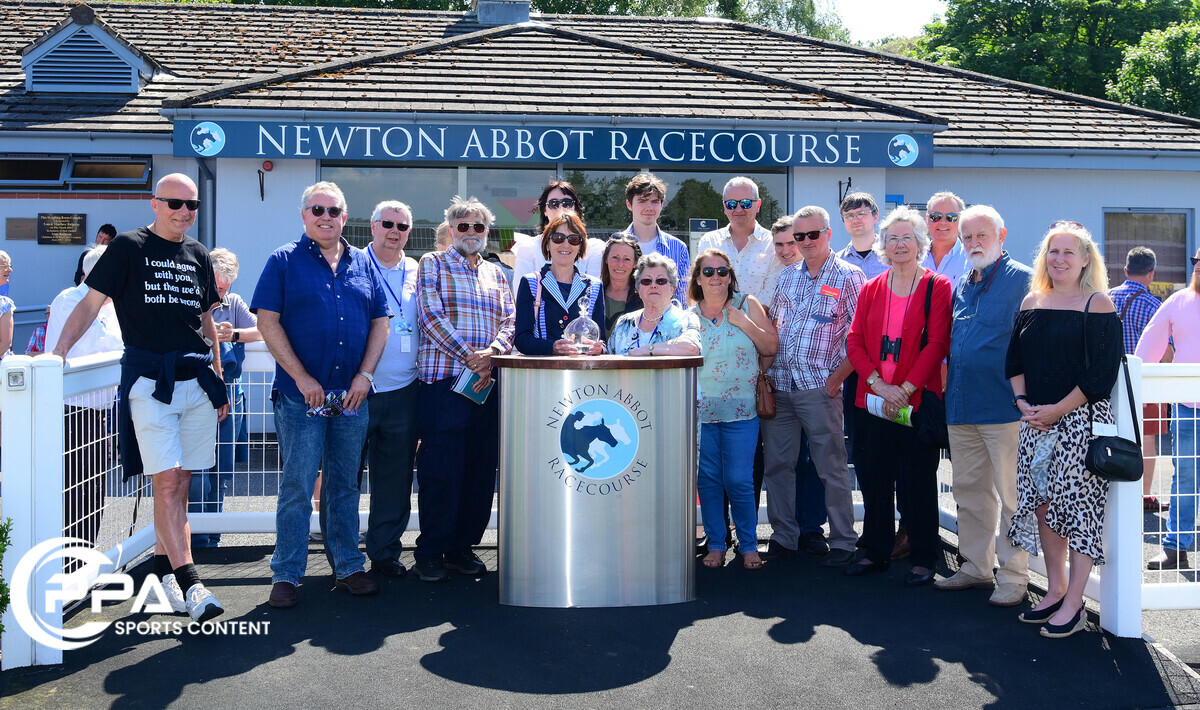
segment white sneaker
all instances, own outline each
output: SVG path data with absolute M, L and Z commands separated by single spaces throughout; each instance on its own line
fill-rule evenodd
M 206 589 L 202 583 L 197 583 L 188 590 L 186 602 L 186 610 L 194 622 L 203 622 L 216 617 L 223 613 L 224 609 L 218 600 Z
M 175 575 L 172 573 L 165 576 L 161 581 L 167 597 L 166 601 L 168 602 L 173 612 L 182 614 L 188 612 L 186 602 L 182 591 L 176 579 Z

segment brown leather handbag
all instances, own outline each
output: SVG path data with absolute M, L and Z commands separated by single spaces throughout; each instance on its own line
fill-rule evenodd
M 775 398 L 776 386 L 772 378 L 765 372 L 760 372 L 756 379 L 756 407 L 758 416 L 762 419 L 773 419 L 776 415 L 776 405 Z

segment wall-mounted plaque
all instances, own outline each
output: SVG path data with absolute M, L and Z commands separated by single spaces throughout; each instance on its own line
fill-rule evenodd
M 5 238 L 8 240 L 35 240 L 37 237 L 37 220 L 33 218 L 6 218 L 5 223 Z
M 39 244 L 80 245 L 86 245 L 86 214 L 50 213 L 39 213 L 37 220 L 37 240 Z

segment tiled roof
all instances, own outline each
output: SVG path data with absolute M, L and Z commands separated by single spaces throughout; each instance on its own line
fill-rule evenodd
M 19 53 L 67 17 L 70 5 L 62 2 L 0 2 L 0 129 L 168 132 L 171 123 L 158 113 L 165 100 L 221 87 L 219 98 L 196 97 L 195 106 L 401 111 L 616 115 L 640 106 L 648 115 L 817 121 L 828 120 L 947 122 L 949 129 L 935 135 L 936 146 L 990 149 L 1081 149 L 1200 150 L 1200 122 L 743 24 L 688 18 L 676 19 L 535 15 L 554 29 L 513 28 L 452 40 L 484 29 L 463 13 L 211 4 L 92 3 L 97 16 L 171 75 L 151 82 L 136 97 L 26 95 Z M 462 91 L 462 79 L 472 74 L 481 78 L 475 91 Z M 331 62 L 345 62 L 311 73 L 315 66 Z M 646 86 L 659 94 L 647 104 Z
M 567 115 L 841 122 L 944 123 L 941 119 L 900 106 L 889 106 L 873 101 L 690 58 L 547 26 L 508 26 L 429 43 L 410 49 L 317 66 L 310 70 L 225 85 L 166 102 L 167 107 L 242 109 L 284 109 L 298 107 L 318 111 L 477 113 L 562 116 Z

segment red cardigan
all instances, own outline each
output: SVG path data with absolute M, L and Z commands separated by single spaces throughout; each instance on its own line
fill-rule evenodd
M 952 285 L 947 277 L 926 269 L 915 289 L 902 328 L 900 353 L 893 384 L 898 385 L 908 381 L 919 387 L 908 400 L 915 410 L 919 407 L 922 390 L 928 389 L 942 396 L 941 364 L 948 355 L 951 323 Z M 867 382 L 868 375 L 879 369 L 879 354 L 890 292 L 887 285 L 888 271 L 868 281 L 860 293 L 847 341 L 847 354 L 859 377 L 856 395 L 856 406 L 865 408 L 865 396 L 872 391 Z M 932 281 L 933 290 L 930 305 L 928 341 L 924 350 L 920 349 L 921 334 L 925 324 L 924 306 L 926 291 Z

